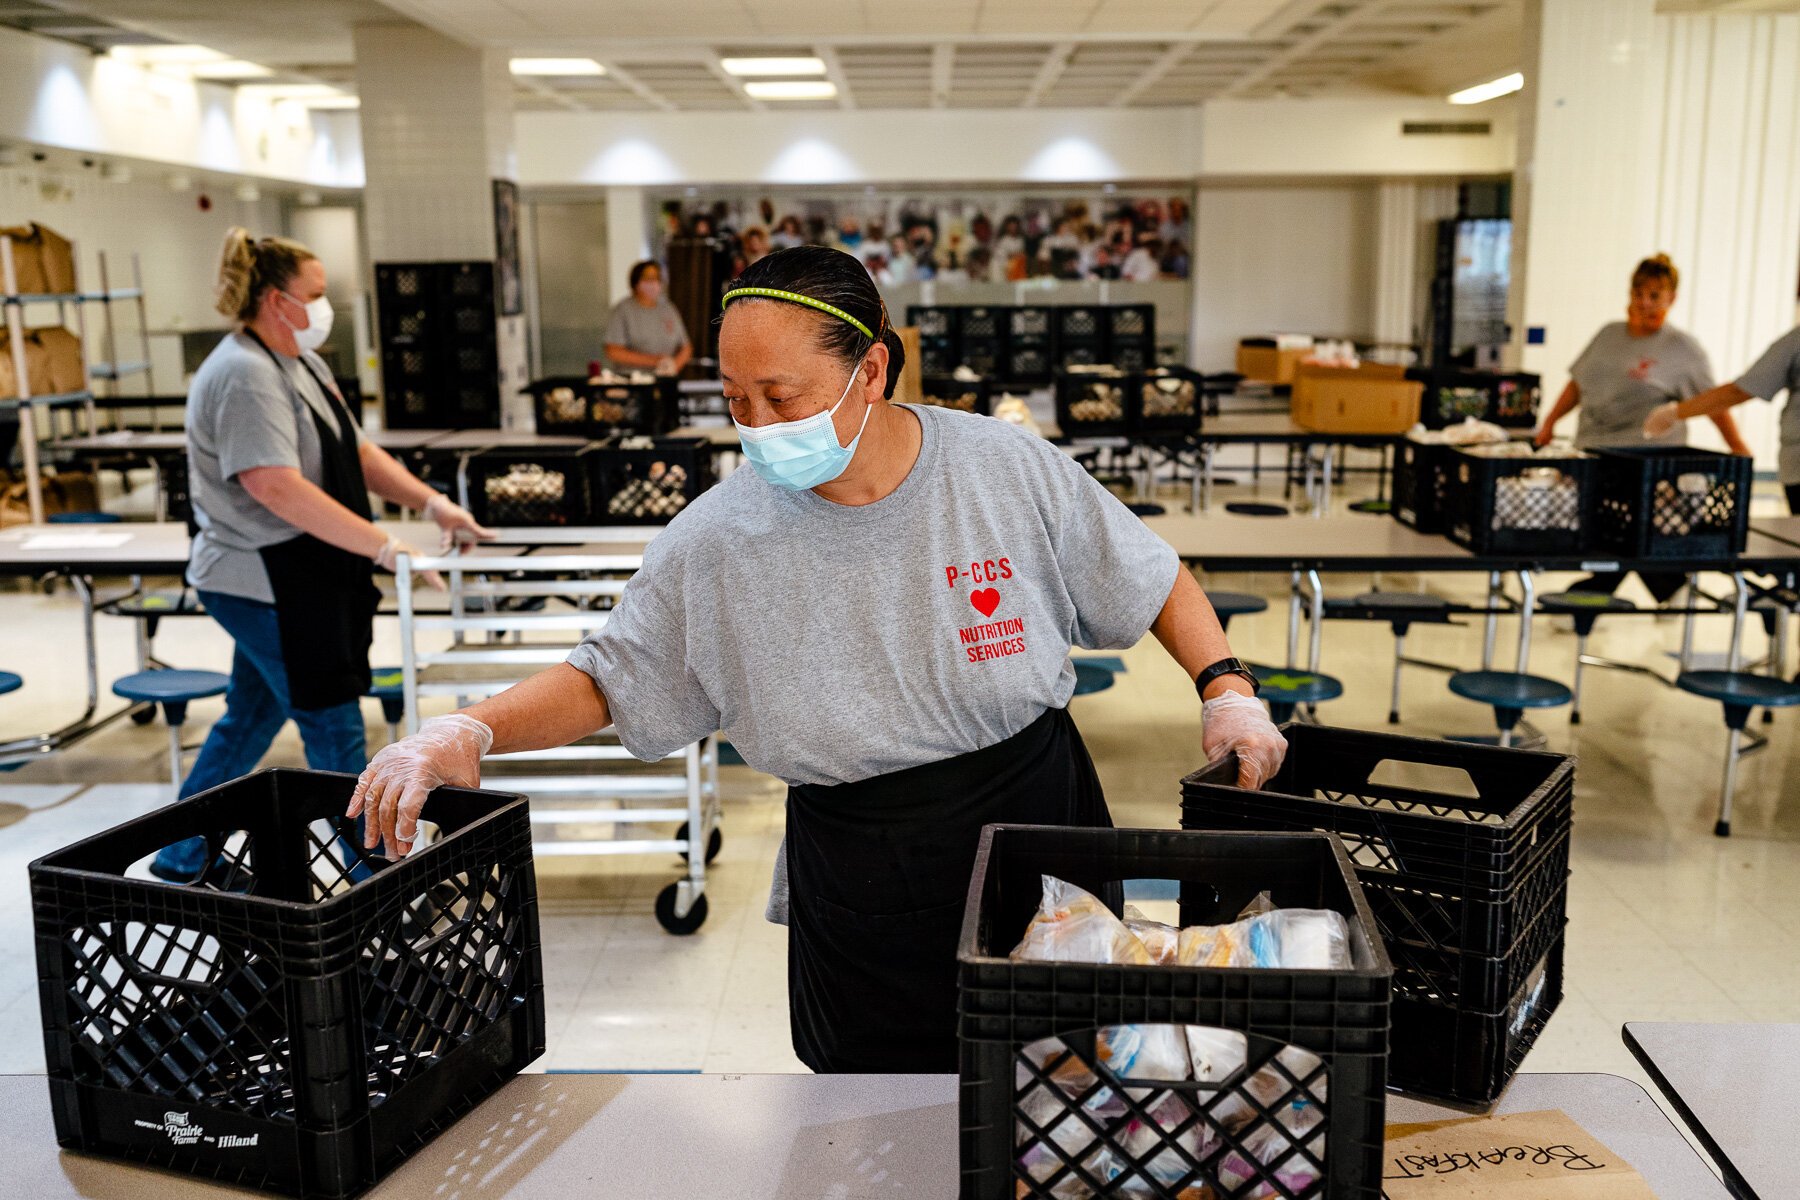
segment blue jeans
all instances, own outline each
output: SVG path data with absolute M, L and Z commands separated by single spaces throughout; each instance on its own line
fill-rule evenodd
M 359 773 L 367 763 L 364 719 L 356 700 L 324 709 L 298 710 L 291 707 L 286 667 L 283 661 L 275 606 L 231 595 L 202 591 L 198 595 L 208 614 L 234 639 L 235 648 L 224 714 L 212 727 L 177 797 L 183 799 L 254 771 L 289 717 L 299 726 L 308 766 L 315 770 Z M 206 839 L 197 837 L 163 848 L 156 857 L 153 868 L 164 877 L 194 878 L 205 868 Z M 354 879 L 369 874 L 347 846 L 347 862 L 359 864 L 351 873 Z

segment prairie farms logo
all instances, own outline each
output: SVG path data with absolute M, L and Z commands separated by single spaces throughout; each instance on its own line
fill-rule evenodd
M 203 1146 L 219 1149 L 238 1149 L 253 1148 L 258 1145 L 260 1134 L 206 1136 L 203 1126 L 194 1123 L 189 1112 L 166 1111 L 161 1122 L 142 1119 L 133 1120 L 134 1127 L 162 1133 L 173 1146 L 188 1147 Z

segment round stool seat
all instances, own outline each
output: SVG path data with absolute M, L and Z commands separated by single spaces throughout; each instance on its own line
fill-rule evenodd
M 1500 709 L 1515 710 L 1558 707 L 1572 702 L 1572 693 L 1568 687 L 1554 680 L 1516 672 L 1494 671 L 1467 671 L 1452 675 L 1449 680 L 1450 690 L 1459 696 Z
M 201 670 L 165 669 L 144 671 L 122 677 L 114 682 L 112 690 L 119 697 L 132 701 L 177 704 L 224 694 L 229 684 L 229 677 L 220 673 Z
M 115 514 L 96 511 L 73 511 L 50 514 L 46 517 L 47 524 L 108 524 L 120 522 L 122 518 Z
M 150 592 L 124 598 L 107 607 L 115 615 L 136 618 L 158 618 L 166 616 L 193 616 L 204 615 L 204 609 L 196 594 L 191 591 L 175 592 Z
M 1563 614 L 1638 612 L 1638 606 L 1630 600 L 1603 593 L 1576 590 L 1544 596 L 1538 601 L 1542 611 Z
M 1106 667 L 1074 659 L 1074 665 L 1076 676 L 1074 695 L 1086 695 L 1106 690 L 1113 686 L 1115 679 L 1115 673 Z
M 1166 514 L 1166 508 L 1160 504 L 1135 502 L 1127 504 L 1128 510 L 1141 518 L 1155 516 L 1161 516 Z
M 1786 707 L 1800 705 L 1800 683 L 1778 678 L 1744 672 L 1707 670 L 1686 672 L 1678 676 L 1676 683 L 1681 690 L 1735 707 Z
M 1416 612 L 1423 610 L 1441 611 L 1450 608 L 1450 602 L 1445 598 L 1425 593 L 1395 592 L 1364 592 L 1353 599 L 1356 606 L 1372 609 L 1395 609 Z
M 0 671 L 0 696 L 17 690 L 23 686 L 23 679 L 18 675 L 13 673 Z
M 1288 516 L 1290 511 L 1284 505 L 1256 502 L 1241 501 L 1227 503 L 1225 507 L 1227 512 L 1242 516 L 1265 517 Z
M 1244 593 L 1206 591 L 1207 598 L 1221 622 L 1227 622 L 1234 616 L 1259 613 L 1268 610 L 1268 601 L 1262 596 Z
M 1254 664 L 1251 667 L 1261 687 L 1260 698 L 1271 703 L 1310 704 L 1336 699 L 1344 693 L 1343 685 L 1338 679 L 1321 673 L 1311 672 L 1299 667 L 1279 667 Z

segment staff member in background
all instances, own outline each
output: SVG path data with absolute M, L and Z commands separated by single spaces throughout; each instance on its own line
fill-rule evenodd
M 1075 686 L 1070 647 L 1126 647 L 1153 631 L 1202 697 L 1206 758 L 1238 753 L 1241 783 L 1254 787 L 1276 771 L 1286 750 L 1192 573 L 1119 501 L 1051 444 L 1001 421 L 936 408 L 890 405 L 904 354 L 879 294 L 856 258 L 821 246 L 772 253 L 727 292 L 719 342 L 724 389 L 751 470 L 736 472 L 690 505 L 651 544 L 609 622 L 559 666 L 382 750 L 364 773 L 349 811 L 401 854 L 410 849 L 426 794 L 438 785 L 476 783 L 483 754 L 564 745 L 611 723 L 633 755 L 650 760 L 723 729 L 749 764 L 788 782 L 786 841 L 770 909 L 788 915 L 791 1030 L 797 1055 L 814 1071 L 941 1072 L 955 1068 L 956 943 L 980 828 L 991 821 L 1110 826 L 1097 774 L 1066 708 Z
M 614 306 L 603 336 L 606 357 L 615 368 L 650 370 L 662 375 L 680 375 L 692 357 L 692 347 L 679 310 L 665 298 L 662 269 L 655 261 L 636 262 L 628 274 L 631 295 Z
M 1575 439 L 1578 449 L 1644 446 L 1643 424 L 1650 413 L 1668 401 L 1694 396 L 1713 387 L 1713 378 L 1706 352 L 1692 335 L 1667 324 L 1667 314 L 1677 295 L 1679 274 L 1667 255 L 1659 254 L 1641 261 L 1633 272 L 1626 321 L 1605 324 L 1570 367 L 1571 378 L 1537 433 L 1534 443 L 1540 448 L 1551 442 L 1557 422 L 1579 406 L 1581 411 Z M 1651 572 L 1642 576 L 1645 585 L 1659 602 L 1667 602 L 1686 580 L 1680 573 Z M 1621 571 L 1593 575 L 1570 586 L 1572 590 L 1613 593 L 1625 577 Z M 1719 412 L 1712 417 L 1733 454 L 1750 453 L 1729 413 Z M 1685 446 L 1685 432 L 1671 428 L 1652 444 Z
M 1785 389 L 1789 396 L 1782 412 L 1778 472 L 1791 513 L 1800 514 L 1800 326 L 1770 344 L 1761 357 L 1734 383 L 1727 383 L 1683 401 L 1670 401 L 1653 410 L 1643 424 L 1645 438 L 1663 438 L 1683 420 L 1724 413 L 1732 407 L 1753 398 L 1771 400 Z
M 387 453 L 364 439 L 318 350 L 333 324 L 323 265 L 306 247 L 283 238 L 255 238 L 238 227 L 227 233 L 217 284 L 216 310 L 238 323 L 200 366 L 189 391 L 186 420 L 194 536 L 187 573 L 208 614 L 233 638 L 235 649 L 223 716 L 213 725 L 179 794 L 183 798 L 253 771 L 289 717 L 299 726 L 310 768 L 343 772 L 360 771 L 367 761 L 360 699 L 371 685 L 368 655 L 378 594 L 371 577 L 375 565 L 391 570 L 406 545 L 373 522 L 368 493 L 423 512 L 450 537 L 492 537 L 467 512 L 420 481 Z M 166 881 L 191 882 L 207 867 L 205 842 L 197 837 L 165 848 L 153 859 L 149 870 Z

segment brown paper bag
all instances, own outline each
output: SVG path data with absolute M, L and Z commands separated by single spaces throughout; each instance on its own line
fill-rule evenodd
M 1420 1125 L 1391 1125 L 1387 1128 L 1382 1194 L 1389 1200 L 1658 1200 L 1635 1169 L 1559 1109 Z

